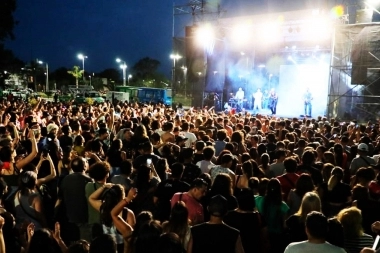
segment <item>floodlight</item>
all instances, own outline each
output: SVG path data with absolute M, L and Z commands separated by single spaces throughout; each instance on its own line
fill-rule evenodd
M 199 27 L 196 33 L 196 38 L 199 44 L 203 46 L 207 46 L 214 42 L 215 38 L 215 34 L 214 29 L 210 24 L 208 24 L 201 27 Z

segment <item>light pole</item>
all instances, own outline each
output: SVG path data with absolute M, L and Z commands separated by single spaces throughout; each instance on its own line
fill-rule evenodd
M 130 85 L 130 80 L 132 77 L 132 75 L 130 73 L 128 76 L 128 85 Z
M 174 97 L 175 81 L 175 74 L 176 62 L 177 60 L 182 58 L 183 57 L 177 54 L 171 54 L 170 57 L 173 61 L 172 79 L 172 105 L 174 105 Z
M 46 85 L 45 90 L 46 92 L 49 91 L 49 70 L 48 63 L 45 62 L 46 71 Z M 44 62 L 42 61 L 38 61 L 39 64 L 43 64 Z
M 90 83 L 90 87 L 92 84 L 92 77 L 93 76 L 89 75 Z
M 185 99 L 187 96 L 187 67 L 183 66 L 182 67 L 182 68 L 184 72 L 184 79 L 185 93 Z
M 123 71 L 123 86 L 126 86 L 126 70 L 127 66 L 125 61 L 122 61 L 119 57 L 118 59 L 117 57 L 116 62 L 121 63 L 123 63 L 120 65 L 120 69 L 121 67 Z M 128 81 L 129 83 L 129 78 Z
M 89 57 L 82 54 L 78 54 L 78 59 L 81 59 L 82 60 L 82 64 L 83 68 L 82 67 L 83 73 L 83 81 L 85 81 L 85 77 L 84 72 L 85 72 L 84 63 L 85 59 L 86 59 Z

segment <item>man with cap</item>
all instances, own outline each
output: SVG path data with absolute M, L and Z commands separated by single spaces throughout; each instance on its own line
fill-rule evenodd
M 186 141 L 189 139 L 183 136 L 179 135 L 178 135 L 175 140 L 176 141 L 176 145 L 178 145 L 180 147 L 185 147 Z
M 355 175 L 356 172 L 359 168 L 364 167 L 372 166 L 376 164 L 375 160 L 367 155 L 369 150 L 368 145 L 364 143 L 360 143 L 358 146 L 358 156 L 352 160 L 350 167 L 350 171 L 351 175 Z
M 191 232 L 192 236 L 188 244 L 187 252 L 190 253 L 195 252 L 200 253 L 205 252 L 241 253 L 245 253 L 242 245 L 239 231 L 227 225 L 223 222 L 223 218 L 228 211 L 227 204 L 227 199 L 221 195 L 212 196 L 209 206 L 208 204 L 208 209 L 210 216 L 210 221 L 202 224 L 196 225 L 191 228 Z

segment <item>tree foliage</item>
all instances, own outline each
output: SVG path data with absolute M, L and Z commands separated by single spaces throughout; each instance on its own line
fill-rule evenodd
M 15 37 L 13 33 L 13 30 L 15 26 L 18 22 L 14 19 L 13 14 L 15 11 L 17 6 L 16 4 L 16 0 L 1 0 L 0 3 L 0 41 L 6 41 L 4 40 L 9 39 L 13 40 Z
M 73 66 L 73 69 L 66 72 L 69 74 L 73 76 L 76 80 L 76 85 L 78 88 L 78 82 L 79 78 L 83 77 L 82 76 L 84 71 L 79 69 L 81 68 L 78 66 Z
M 121 80 L 120 75 L 120 71 L 114 68 L 108 68 L 102 71 L 103 72 L 98 73 L 98 76 L 102 78 L 107 78 L 108 81 L 112 80 L 112 81 L 116 82 L 120 82 Z
M 138 78 L 147 79 L 152 78 L 157 71 L 158 67 L 160 66 L 160 62 L 157 60 L 146 57 L 144 58 L 140 59 L 132 68 L 135 74 L 135 77 Z

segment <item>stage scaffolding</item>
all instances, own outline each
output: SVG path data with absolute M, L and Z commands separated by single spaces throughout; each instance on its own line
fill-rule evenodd
M 328 97 L 327 116 L 338 118 L 345 120 L 357 120 L 363 122 L 378 118 L 380 107 L 380 41 L 377 35 L 380 30 L 380 23 L 369 23 L 367 24 L 358 24 L 350 25 L 344 24 L 336 26 L 333 38 L 331 56 L 330 81 Z

